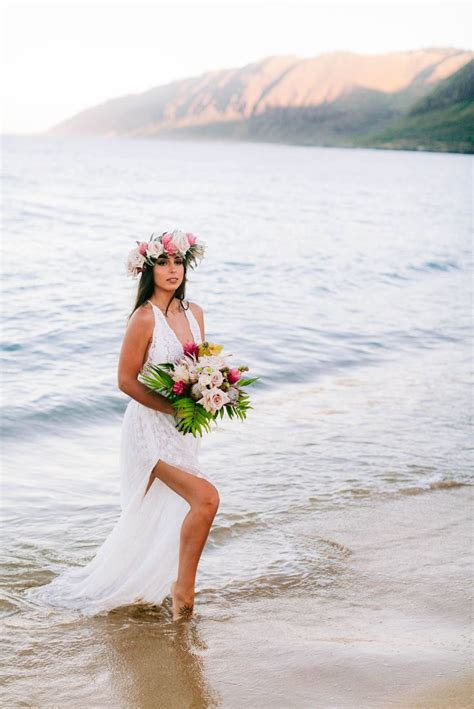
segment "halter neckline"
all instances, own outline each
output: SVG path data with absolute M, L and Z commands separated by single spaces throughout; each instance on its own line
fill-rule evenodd
M 154 308 L 159 312 L 163 319 L 166 325 L 169 329 L 177 341 L 184 350 L 184 345 L 191 341 L 194 342 L 194 337 L 192 325 L 188 313 L 189 306 L 184 310 L 188 324 L 191 335 L 191 340 L 187 340 L 187 342 L 183 344 L 179 339 L 175 332 L 168 323 L 167 319 L 164 314 L 159 307 L 154 304 L 151 300 L 147 300 L 152 306 Z

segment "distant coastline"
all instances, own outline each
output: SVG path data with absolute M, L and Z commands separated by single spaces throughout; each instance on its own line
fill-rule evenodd
M 238 139 L 230 137 L 215 136 L 211 134 L 198 136 L 182 132 L 176 133 L 163 133 L 153 136 L 135 136 L 132 140 L 176 140 L 181 142 L 192 141 L 202 141 L 248 143 L 282 145 L 299 147 L 330 148 L 339 148 L 351 150 L 370 150 L 389 151 L 430 152 L 452 154 L 474 154 L 474 149 L 470 146 L 464 149 L 450 143 L 433 145 L 419 144 L 411 141 L 385 142 L 387 143 L 357 145 L 349 144 L 324 144 L 303 142 L 287 140 L 265 140 L 261 138 L 252 138 Z M 112 136 L 96 136 L 89 134 L 84 134 L 56 136 L 47 132 L 40 132 L 36 133 L 1 133 L 0 138 L 44 138 L 50 137 L 77 138 L 98 137 L 105 140 L 116 138 L 130 139 L 131 137 L 118 135 Z
M 42 133 L 48 135 L 94 135 L 105 137 L 196 139 L 259 142 L 327 147 L 365 148 L 473 153 L 474 147 L 474 53 L 456 48 L 429 48 L 381 55 L 363 55 L 352 52 L 331 52 L 303 60 L 293 55 L 269 57 L 240 68 L 215 71 L 153 88 L 143 93 L 126 95 L 89 108 L 54 126 Z

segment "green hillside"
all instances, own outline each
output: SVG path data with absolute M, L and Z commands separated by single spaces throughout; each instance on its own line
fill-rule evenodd
M 474 60 L 472 60 L 462 67 L 454 74 L 441 81 L 432 92 L 418 101 L 409 111 L 409 115 L 419 115 L 434 110 L 442 109 L 450 106 L 456 103 L 462 103 L 474 100 Z
M 363 139 L 362 144 L 377 147 L 407 149 L 416 149 L 473 153 L 474 149 L 474 59 L 451 76 L 440 82 L 435 89 L 415 103 L 408 112 L 380 133 L 370 135 Z

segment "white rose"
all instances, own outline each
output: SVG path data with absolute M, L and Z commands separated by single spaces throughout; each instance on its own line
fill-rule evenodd
M 217 411 L 221 409 L 225 404 L 229 402 L 229 398 L 227 393 L 216 387 L 203 391 L 203 397 L 196 402 L 200 404 L 209 412 L 213 414 Z
M 191 387 L 190 394 L 191 398 L 196 401 L 202 397 L 202 390 L 199 384 L 200 383 L 196 383 Z
M 183 255 L 185 255 L 189 247 L 189 242 L 187 237 L 185 233 L 179 230 L 174 230 L 172 233 L 172 242 Z
M 137 276 L 139 272 L 138 269 L 143 268 L 145 261 L 145 257 L 139 253 L 138 247 L 129 252 L 127 263 L 127 269 L 130 274 L 134 276 Z
M 182 381 L 188 384 L 189 380 L 189 374 L 188 370 L 186 366 L 182 364 L 175 366 L 172 375 L 173 381 Z
M 158 241 L 152 241 L 148 244 L 147 251 L 147 256 L 151 258 L 157 258 L 163 253 L 164 249 L 163 244 Z
M 211 375 L 206 373 L 202 373 L 198 378 L 198 382 L 201 387 L 204 387 L 208 385 L 211 385 Z

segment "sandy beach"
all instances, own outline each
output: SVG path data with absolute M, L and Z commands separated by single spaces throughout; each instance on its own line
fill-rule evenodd
M 472 707 L 472 620 L 470 600 L 472 536 L 471 532 L 472 490 L 466 486 L 434 489 L 332 511 L 323 511 L 301 528 L 301 543 L 306 543 L 309 530 L 314 542 L 326 539 L 335 549 L 331 583 L 326 580 L 315 595 L 307 596 L 299 587 L 257 598 L 222 600 L 204 591 L 196 597 L 196 613 L 190 622 L 172 625 L 163 609 L 151 610 L 124 608 L 86 624 L 71 648 L 67 622 L 59 628 L 55 641 L 42 651 L 43 679 L 35 705 L 51 707 L 50 679 L 56 693 L 67 706 L 76 706 L 78 701 L 96 706 L 150 709 L 222 707 L 228 708 L 335 709 L 447 709 Z M 80 673 L 58 672 L 58 652 L 67 644 L 61 667 L 72 669 L 72 657 L 82 656 Z
M 246 608 L 222 622 L 205 621 L 200 628 L 209 648 L 205 655 L 205 672 L 210 684 L 220 693 L 223 706 L 228 707 L 459 707 L 472 707 L 472 678 L 469 674 L 472 622 L 469 593 L 472 543 L 470 520 L 473 494 L 469 488 L 461 487 L 408 495 L 355 509 L 319 513 L 317 526 L 322 537 L 329 536 L 348 549 L 346 567 L 331 587 L 322 588 L 316 597 L 306 598 L 295 590 L 288 596 L 248 603 Z

